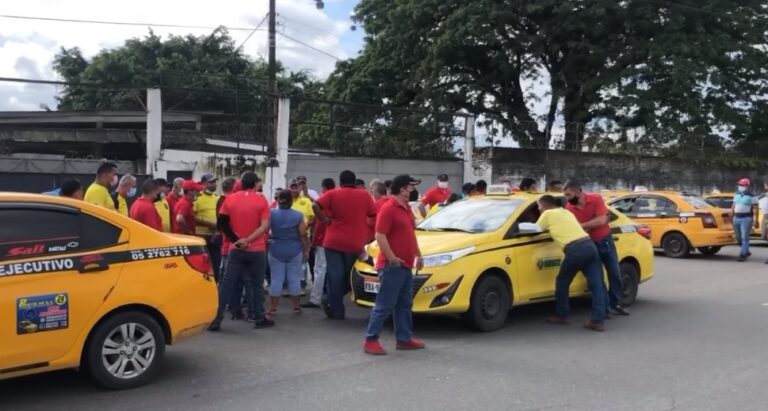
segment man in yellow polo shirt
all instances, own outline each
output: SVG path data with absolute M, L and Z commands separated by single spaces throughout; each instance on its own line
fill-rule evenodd
M 120 178 L 118 186 L 115 192 L 110 195 L 116 207 L 116 211 L 125 216 L 129 216 L 129 212 L 128 199 L 134 197 L 137 192 L 136 186 L 137 182 L 135 177 L 130 174 L 125 174 Z
M 110 162 L 105 162 L 100 165 L 97 170 L 97 175 L 95 180 L 88 188 L 84 196 L 84 201 L 90 203 L 115 211 L 116 209 L 114 202 L 109 193 L 109 188 L 117 185 L 117 165 Z
M 544 231 L 548 231 L 554 241 L 562 247 L 565 254 L 556 279 L 555 297 L 556 301 L 556 315 L 548 317 L 547 322 L 553 324 L 568 324 L 569 309 L 569 288 L 576 274 L 580 271 L 585 275 L 592 294 L 592 309 L 591 320 L 584 324 L 584 328 L 595 331 L 604 331 L 604 321 L 607 307 L 604 292 L 602 264 L 597 249 L 587 233 L 582 229 L 581 225 L 573 214 L 560 206 L 560 202 L 551 195 L 544 195 L 537 201 L 541 215 L 536 224 Z
M 312 207 L 313 200 L 302 192 L 301 186 L 298 180 L 295 179 L 290 181 L 289 187 L 293 196 L 293 202 L 292 209 L 301 212 L 308 227 L 310 226 L 315 216 Z
M 160 216 L 163 230 L 163 232 L 171 232 L 171 219 L 170 206 L 166 198 L 171 189 L 171 185 L 164 178 L 156 178 L 155 182 L 160 191 L 154 201 L 154 205 L 157 211 Z
M 221 238 L 218 234 L 216 225 L 217 221 L 217 205 L 219 197 L 216 193 L 218 186 L 216 176 L 207 172 L 200 178 L 200 183 L 204 188 L 193 204 L 193 210 L 195 215 L 196 223 L 195 233 L 206 240 L 207 248 L 210 256 L 215 278 L 218 283 L 220 279 L 221 247 Z

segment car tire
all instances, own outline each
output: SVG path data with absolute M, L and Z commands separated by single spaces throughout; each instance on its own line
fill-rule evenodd
M 146 384 L 153 379 L 157 372 L 165 351 L 165 339 L 162 329 L 152 317 L 142 312 L 124 312 L 115 315 L 97 325 L 89 340 L 84 364 L 87 372 L 97 383 L 109 389 L 118 390 L 133 388 Z
M 706 247 L 700 247 L 696 249 L 704 255 L 711 256 L 716 254 L 723 248 L 720 246 L 710 246 Z
M 665 235 L 662 241 L 662 247 L 666 256 L 673 258 L 685 258 L 690 255 L 691 247 L 686 237 L 682 233 L 673 232 Z
M 620 272 L 622 283 L 622 296 L 621 305 L 627 307 L 632 305 L 636 301 L 639 288 L 640 273 L 636 265 L 630 262 L 622 262 L 620 265 Z
M 500 330 L 505 324 L 511 304 L 511 296 L 506 284 L 502 279 L 494 275 L 486 275 L 480 279 L 473 289 L 470 301 L 470 308 L 464 315 L 464 319 L 470 327 L 478 331 L 485 332 Z

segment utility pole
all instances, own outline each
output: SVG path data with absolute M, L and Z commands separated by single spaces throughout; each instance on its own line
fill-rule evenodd
M 268 152 L 270 157 L 274 157 L 276 153 L 276 105 L 277 92 L 276 73 L 276 0 L 269 0 L 268 43 L 268 64 L 267 105 L 268 131 L 270 142 Z

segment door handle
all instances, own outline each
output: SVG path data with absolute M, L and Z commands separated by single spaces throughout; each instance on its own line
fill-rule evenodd
M 78 272 L 82 274 L 100 272 L 105 271 L 109 269 L 109 265 L 108 264 L 105 264 L 101 265 L 96 265 L 81 267 Z

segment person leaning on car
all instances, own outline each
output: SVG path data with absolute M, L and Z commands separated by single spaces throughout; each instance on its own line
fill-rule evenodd
M 584 324 L 584 328 L 595 331 L 604 331 L 604 322 L 606 310 L 606 300 L 604 292 L 602 265 L 595 244 L 572 213 L 560 207 L 560 202 L 551 195 L 544 195 L 538 201 L 541 214 L 536 224 L 541 230 L 549 232 L 553 240 L 562 247 L 565 254 L 556 279 L 555 297 L 556 303 L 556 314 L 547 318 L 547 323 L 567 325 L 570 311 L 569 302 L 569 288 L 576 274 L 580 271 L 585 275 L 589 288 L 592 293 L 592 309 L 591 320 Z

